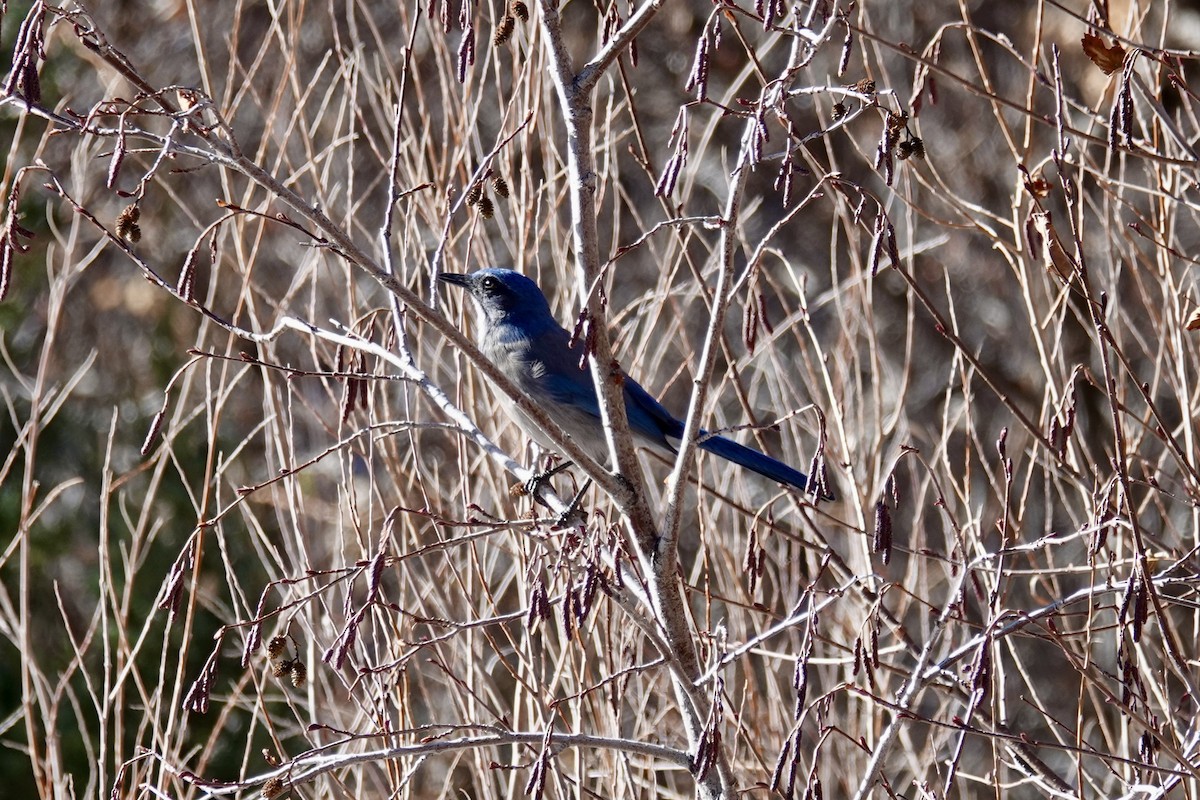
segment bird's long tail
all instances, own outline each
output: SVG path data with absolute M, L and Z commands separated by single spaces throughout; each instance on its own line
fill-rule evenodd
M 785 464 L 755 450 L 719 436 L 711 436 L 697 443 L 699 447 L 704 450 L 755 472 L 765 477 L 790 486 L 804 492 L 810 491 L 810 481 L 807 475 Z M 820 496 L 827 500 L 834 500 L 833 494 L 827 490 Z

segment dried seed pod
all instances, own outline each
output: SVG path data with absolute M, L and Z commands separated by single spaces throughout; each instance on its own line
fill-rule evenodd
M 485 195 L 480 197 L 478 204 L 478 208 L 481 215 L 484 219 L 491 219 L 494 214 L 494 206 L 492 200 Z
M 923 142 L 919 137 L 912 137 L 900 142 L 897 149 L 899 159 L 904 160 L 914 156 L 919 159 L 924 159 L 925 153 Z
M 495 194 L 503 198 L 508 198 L 510 193 L 508 184 L 502 176 L 498 175 L 494 175 L 492 179 L 492 187 Z
M 511 7 L 512 9 L 512 14 L 514 15 L 523 22 L 528 21 L 529 17 L 529 13 L 527 5 L 521 0 L 514 0 Z
M 140 452 L 142 456 L 146 456 L 150 451 L 160 432 L 165 420 L 165 415 L 167 410 L 164 403 L 164 407 L 159 410 L 152 420 L 150 428 L 144 441 Z
M 290 679 L 293 686 L 298 689 L 302 688 L 305 684 L 307 677 L 307 670 L 305 665 L 301 660 L 297 659 L 291 663 L 291 670 Z
M 837 121 L 843 118 L 847 115 L 848 111 L 847 106 L 843 103 L 839 102 L 834 104 L 832 111 L 833 120 Z
M 291 671 L 291 662 L 287 660 L 280 660 L 271 662 L 271 668 L 272 676 L 278 679 L 281 679 Z
M 502 46 L 511 36 L 515 27 L 515 18 L 511 15 L 505 15 L 497 27 L 493 39 L 494 46 Z
M 267 648 L 268 655 L 271 660 L 279 660 L 283 658 L 287 645 L 287 637 L 279 635 L 272 638 L 269 642 Z
M 875 94 L 876 90 L 876 82 L 870 79 L 862 79 L 849 87 L 851 90 L 861 94 Z
M 890 510 L 885 502 L 878 500 L 875 509 L 873 540 L 872 548 L 874 552 L 881 554 L 883 564 L 887 565 L 890 561 L 893 542 L 892 534 L 893 534 Z
M 264 783 L 261 792 L 261 796 L 266 800 L 273 800 L 283 794 L 286 790 L 286 785 L 284 781 L 281 777 L 276 776 L 269 779 Z
M 129 243 L 134 244 L 141 240 L 141 231 L 138 222 L 140 218 L 140 207 L 135 203 L 125 207 L 117 218 L 116 229 L 118 236 Z
M 476 183 L 469 188 L 466 195 L 466 201 L 467 205 L 474 205 L 479 202 L 483 194 L 483 183 Z

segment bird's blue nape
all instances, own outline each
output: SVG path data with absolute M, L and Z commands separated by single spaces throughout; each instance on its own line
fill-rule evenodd
M 467 289 L 478 310 L 477 329 L 479 346 L 492 362 L 539 406 L 582 448 L 602 462 L 607 461 L 608 451 L 593 379 L 583 365 L 583 350 L 555 320 L 545 295 L 533 280 L 511 269 L 487 268 L 468 274 L 439 273 L 438 280 Z M 682 437 L 684 425 L 634 380 L 626 374 L 624 389 L 626 411 L 632 433 L 640 444 L 674 454 L 673 442 Z M 725 438 L 701 431 L 698 447 L 770 479 L 803 491 L 812 491 L 807 475 L 766 455 Z M 535 423 L 516 410 L 517 422 L 535 439 L 546 445 L 547 438 Z M 820 496 L 834 499 L 827 490 Z

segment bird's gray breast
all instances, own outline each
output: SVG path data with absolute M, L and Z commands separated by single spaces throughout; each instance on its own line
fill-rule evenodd
M 607 448 L 599 422 L 595 416 L 576 406 L 556 398 L 544 384 L 544 379 L 551 368 L 537 353 L 534 341 L 510 331 L 508 335 L 495 325 L 481 347 L 486 356 L 528 397 L 551 417 L 570 437 L 602 463 L 607 460 Z M 499 393 L 502 406 L 507 414 L 532 438 L 544 448 L 554 450 L 553 444 L 536 422 L 522 411 L 504 393 Z
M 545 365 L 533 357 L 531 342 L 526 338 L 500 327 L 494 327 L 481 338 L 481 348 L 486 356 L 511 380 L 528 392 L 530 382 L 545 375 Z

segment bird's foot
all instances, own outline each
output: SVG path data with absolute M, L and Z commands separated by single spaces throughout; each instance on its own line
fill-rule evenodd
M 514 485 L 509 492 L 514 496 L 531 496 L 536 499 L 543 486 L 547 485 L 552 477 L 572 466 L 574 462 L 566 461 L 558 465 L 535 474 L 523 483 Z
M 584 495 L 592 485 L 592 480 L 588 479 L 572 500 L 555 521 L 555 527 L 581 527 L 587 522 L 587 512 L 582 510 L 580 506 Z

